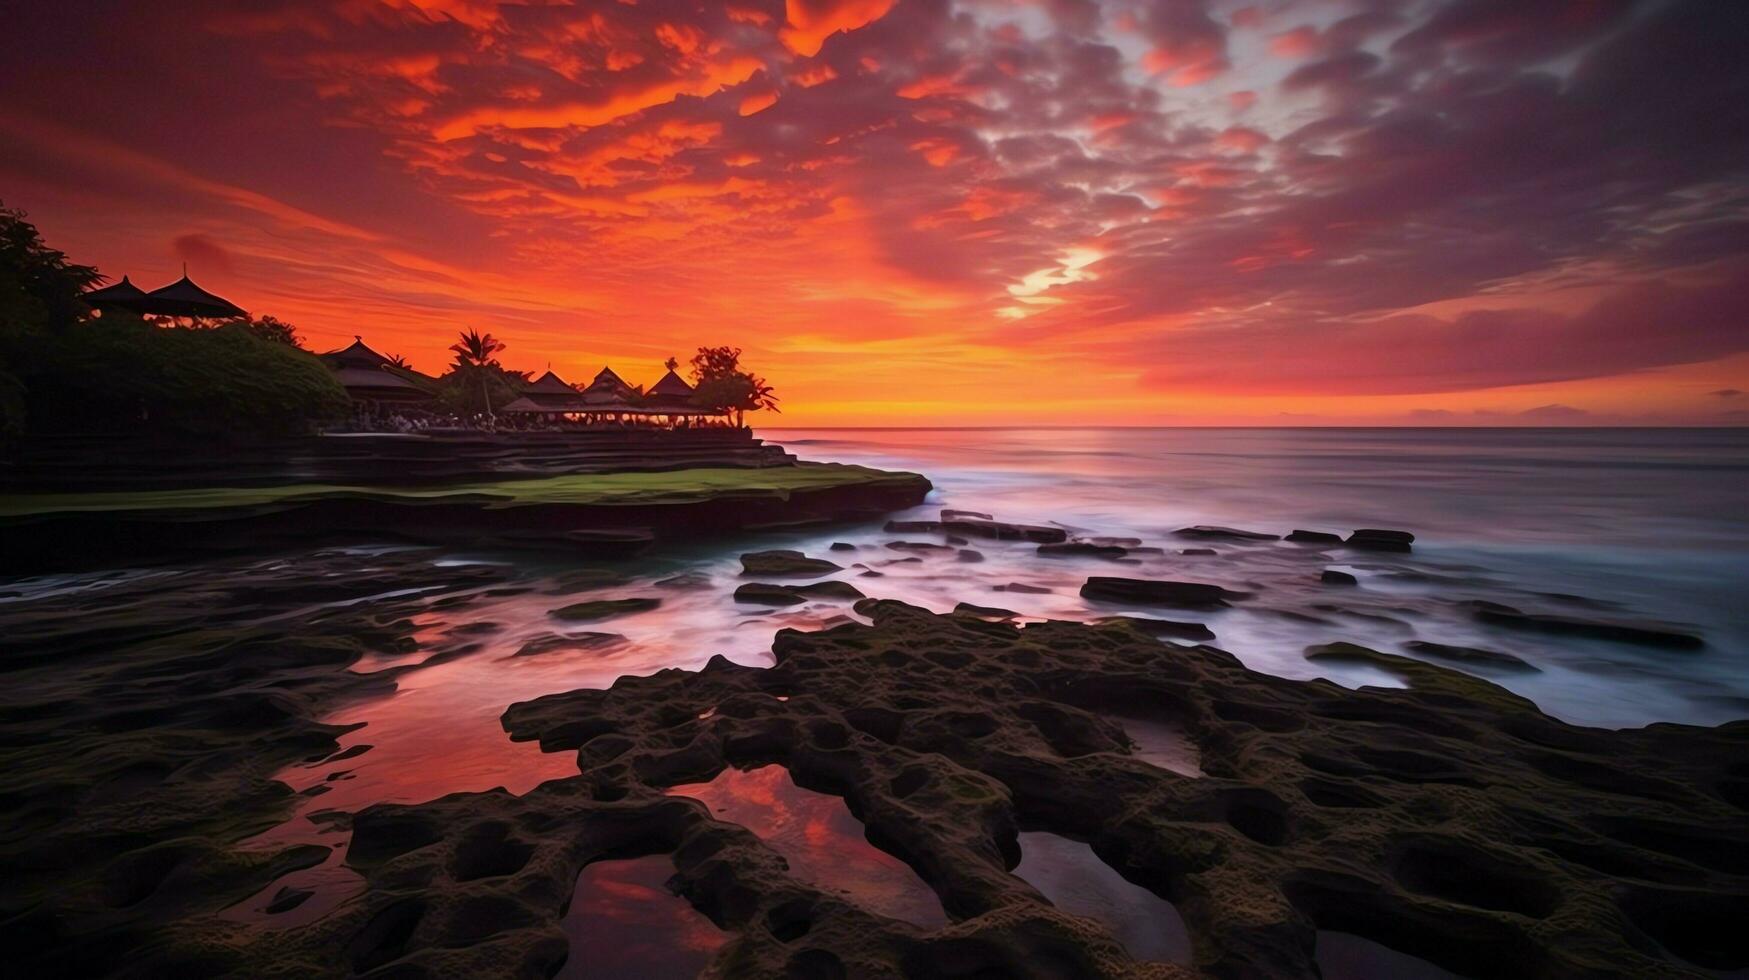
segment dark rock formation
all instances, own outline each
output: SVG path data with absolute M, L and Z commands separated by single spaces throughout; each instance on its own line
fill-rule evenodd
M 1346 542 L 1347 546 L 1370 550 L 1405 553 L 1411 551 L 1414 535 L 1406 531 L 1379 529 L 1359 529 L 1352 532 Z
M 1343 542 L 1339 534 L 1299 529 L 1294 529 L 1286 536 L 1285 540 L 1298 543 L 1317 544 L 1339 544 Z
M 1247 541 L 1271 541 L 1281 539 L 1280 535 L 1220 526 L 1199 525 L 1180 529 L 1175 532 L 1176 536 L 1212 540 Z
M 1053 543 L 1067 540 L 1067 532 L 1060 528 L 1046 526 L 1014 524 L 980 518 L 958 518 L 953 520 L 935 521 L 888 521 L 884 529 L 889 533 L 950 533 L 968 536 L 1006 540 L 1025 540 L 1037 543 Z
M 954 609 L 954 613 L 994 619 L 1015 619 L 1019 614 L 1013 611 L 999 607 L 984 606 L 963 602 L 959 602 Z
M 985 558 L 984 554 L 974 549 L 965 548 L 959 550 L 957 557 L 960 562 L 971 563 L 983 562 Z
M 1212 556 L 1217 554 L 1217 550 L 1210 548 L 1187 548 L 1179 550 L 1179 554 L 1185 556 Z
M 587 649 L 599 649 L 626 643 L 626 638 L 619 634 L 599 632 L 581 632 L 566 634 L 548 634 L 528 640 L 511 656 L 516 657 L 534 656 L 564 650 Z
M 1166 636 L 1183 639 L 1198 640 L 1213 640 L 1216 635 L 1207 625 L 1199 623 L 1164 620 L 1142 617 L 1127 617 L 1120 616 L 1104 618 L 1098 621 L 1100 625 L 1115 624 L 1130 626 L 1150 636 Z
M 411 552 L 359 557 L 336 552 L 307 552 L 273 570 L 254 560 L 203 564 L 30 599 L 5 609 L 0 678 L 0 940 L 8 975 L 23 977 L 320 976 L 347 970 L 334 959 L 363 920 L 317 936 L 269 935 L 220 916 L 256 894 L 272 915 L 303 908 L 310 892 L 274 882 L 328 860 L 329 846 L 243 843 L 285 819 L 300 798 L 276 778 L 287 766 L 352 759 L 372 749 L 364 742 L 338 752 L 346 728 L 317 721 L 347 703 L 393 692 L 397 677 L 424 663 L 354 671 L 367 655 L 405 656 L 418 650 L 412 619 L 434 602 L 465 598 L 504 583 L 509 570 L 492 566 L 436 567 Z M 345 826 L 346 814 L 317 814 L 311 820 Z
M 630 597 L 628 598 L 592 600 L 571 604 L 551 611 L 549 615 L 566 620 L 599 620 L 653 610 L 660 606 L 661 599 L 653 597 Z
M 773 605 L 797 605 L 805 602 L 806 598 L 797 591 L 786 586 L 763 583 L 749 583 L 738 586 L 733 595 L 735 602 L 754 604 Z
M 1249 593 L 1232 591 L 1213 584 L 1158 580 L 1147 580 L 1097 576 L 1089 578 L 1079 592 L 1083 597 L 1095 600 L 1131 604 L 1177 606 L 1187 608 L 1216 608 L 1228 605 L 1228 600 L 1249 598 Z
M 884 546 L 892 550 L 916 552 L 941 552 L 954 550 L 950 545 L 928 542 L 897 541 L 888 543 Z
M 1507 653 L 1480 648 L 1417 640 L 1403 642 L 1403 647 L 1414 652 L 1447 660 L 1535 672 L 1538 668 L 1518 657 Z
M 331 948 L 384 951 L 369 962 L 415 964 L 439 976 L 493 971 L 550 974 L 567 954 L 554 924 L 579 868 L 593 860 L 628 854 L 670 854 L 678 893 L 730 935 L 711 966 L 713 977 L 783 977 L 801 954 L 848 976 L 1181 977 L 1172 967 L 1134 963 L 1099 923 L 1066 915 L 1012 874 L 1021 827 L 1081 839 L 1125 877 L 1172 899 L 1195 941 L 1192 976 L 1314 978 L 1317 932 L 1351 932 L 1465 975 L 1510 978 L 1700 977 L 1749 964 L 1749 939 L 1735 925 L 1749 908 L 1749 852 L 1743 845 L 1749 787 L 1749 722 L 1708 729 L 1669 725 L 1620 732 L 1567 726 L 1481 678 L 1356 646 L 1329 652 L 1398 673 L 1410 688 L 1353 690 L 1255 673 L 1215 648 L 1164 646 L 1128 625 L 1037 624 L 1022 628 L 880 601 L 862 604 L 876 625 L 777 635 L 773 669 L 748 668 L 717 658 L 698 674 L 672 670 L 512 706 L 505 728 L 552 751 L 577 751 L 585 774 L 526 793 L 457 794 L 422 806 L 373 806 L 356 818 L 353 866 L 367 877 L 367 892 L 320 928 Z M 867 912 L 852 897 L 799 881 L 765 842 L 662 788 L 709 779 L 726 766 L 784 765 L 800 786 L 843 796 L 873 842 L 900 857 L 932 886 L 957 924 L 933 932 Z M 1151 766 L 1132 754 L 1121 717 L 1177 727 L 1199 750 L 1202 779 Z M 451 869 L 485 823 L 516 828 L 517 859 L 502 876 L 460 882 Z M 392 946 L 377 939 L 391 922 L 405 922 Z M 503 907 L 483 928 L 475 908 Z
M 835 551 L 852 551 L 857 550 L 857 546 L 853 544 L 845 542 L 835 542 L 830 545 L 830 550 Z
M 840 570 L 842 566 L 826 560 L 811 558 L 796 550 L 770 550 L 742 554 L 743 575 L 769 577 L 816 577 Z
M 941 520 L 945 522 L 963 519 L 972 519 L 989 521 L 994 519 L 992 515 L 985 513 L 966 510 L 942 509 L 940 513 Z
M 1705 645 L 1703 638 L 1657 624 L 1616 620 L 1596 620 L 1550 614 L 1528 613 L 1507 605 L 1483 601 L 1464 603 L 1478 620 L 1490 624 L 1525 631 L 1576 636 L 1649 646 L 1682 649 L 1696 649 Z
M 1358 580 L 1353 574 L 1333 569 L 1325 569 L 1320 576 L 1320 581 L 1328 585 L 1351 586 L 1358 585 Z
M 997 585 L 992 588 L 996 591 L 1002 591 L 1026 594 L 1049 594 L 1053 591 L 1048 588 L 1013 582 L 1002 585 Z
M 771 605 L 797 605 L 811 598 L 862 599 L 865 595 L 849 583 L 835 580 L 796 586 L 761 583 L 750 583 L 740 586 L 734 593 L 735 602 Z
M 1098 544 L 1091 541 L 1075 541 L 1040 545 L 1035 549 L 1039 556 L 1049 558 L 1063 558 L 1086 557 L 1109 559 L 1121 558 L 1128 554 L 1128 549 L 1122 546 Z
M 696 490 L 581 503 L 567 499 L 516 499 L 510 487 L 487 493 L 345 489 L 284 497 L 272 503 L 223 503 L 227 494 L 211 492 L 212 506 L 178 506 L 163 510 L 123 506 L 92 510 L 68 509 L 0 516 L 0 574 L 99 566 L 123 559 L 157 564 L 194 554 L 260 553 L 264 549 L 388 539 L 464 547 L 539 547 L 575 556 L 625 557 L 643 550 L 651 541 L 690 540 L 764 527 L 784 527 L 873 518 L 920 503 L 932 486 L 921 476 L 823 464 L 799 464 L 784 471 L 822 474 L 843 481 L 788 489 Z

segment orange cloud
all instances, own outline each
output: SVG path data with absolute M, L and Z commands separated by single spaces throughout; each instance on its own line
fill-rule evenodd
M 809 57 L 816 55 L 828 37 L 841 31 L 855 30 L 884 16 L 893 6 L 895 0 L 786 0 L 786 18 L 788 26 L 779 33 L 783 43 L 794 53 Z

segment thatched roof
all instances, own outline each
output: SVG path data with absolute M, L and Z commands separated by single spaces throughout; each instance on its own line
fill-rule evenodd
M 662 398 L 690 399 L 694 393 L 694 388 L 670 368 L 662 378 L 646 391 L 647 396 Z
M 333 370 L 335 378 L 352 397 L 359 399 L 388 400 L 417 400 L 433 397 L 431 393 L 401 376 L 380 368 L 356 367 L 340 367 Z
M 391 360 L 363 343 L 361 337 L 355 335 L 354 343 L 345 348 L 317 355 L 332 368 L 352 367 L 373 369 L 392 366 Z
M 563 395 L 574 395 L 578 393 L 574 387 L 565 382 L 549 369 L 546 373 L 539 378 L 525 386 L 524 391 L 531 394 L 535 393 Z
M 118 308 L 137 311 L 146 303 L 148 294 L 133 284 L 128 276 L 124 275 L 121 281 L 108 286 L 86 291 L 82 296 L 83 300 L 91 306 L 102 308 Z
M 171 284 L 152 291 L 146 295 L 142 312 L 159 315 L 210 318 L 246 317 L 248 313 L 233 303 L 198 286 L 185 273 L 182 278 Z
M 637 393 L 609 368 L 604 367 L 583 392 L 584 401 L 593 408 L 611 408 L 628 406 Z

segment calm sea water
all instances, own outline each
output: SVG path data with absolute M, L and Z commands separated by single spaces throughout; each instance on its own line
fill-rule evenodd
M 1417 534 L 1415 553 L 1395 573 L 1425 575 L 1425 582 L 1362 575 L 1364 590 L 1398 593 L 1416 637 L 1510 651 L 1543 668 L 1537 675 L 1489 675 L 1565 719 L 1584 724 L 1628 726 L 1664 721 L 1712 724 L 1749 715 L 1749 429 L 1099 429 L 775 430 L 760 433 L 804 457 L 919 470 L 937 484 L 930 503 L 986 511 L 1010 520 L 1055 521 L 1101 534 L 1132 535 L 1172 547 L 1169 531 L 1192 524 L 1219 524 L 1282 533 L 1294 528 L 1346 531 L 1358 527 L 1401 528 Z M 1431 615 L 1443 600 L 1489 599 L 1547 612 L 1663 621 L 1700 631 L 1708 647 L 1695 653 L 1464 628 L 1455 618 Z M 1239 613 L 1217 629 L 1222 645 L 1256 667 L 1296 677 L 1311 674 L 1301 656 L 1306 644 L 1344 638 L 1394 650 L 1386 631 L 1290 622 L 1265 623 Z M 1223 562 L 1202 568 L 1213 581 L 1263 574 L 1273 549 L 1224 549 Z M 1539 592 L 1577 595 L 1596 601 L 1593 609 L 1543 602 Z M 1197 578 L 1195 563 L 1176 562 L 1166 571 Z

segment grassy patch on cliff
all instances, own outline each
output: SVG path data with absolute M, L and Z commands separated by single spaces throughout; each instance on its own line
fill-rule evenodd
M 152 511 L 257 507 L 343 497 L 415 504 L 457 502 L 483 503 L 490 508 L 556 504 L 599 505 L 678 503 L 743 493 L 773 493 L 787 497 L 790 493 L 843 486 L 922 480 L 919 475 L 845 464 L 805 463 L 792 466 L 761 468 L 704 468 L 657 472 L 576 474 L 539 478 L 465 482 L 426 487 L 377 487 L 319 484 L 113 492 L 16 494 L 0 497 L 0 517 L 21 517 L 74 512 Z

